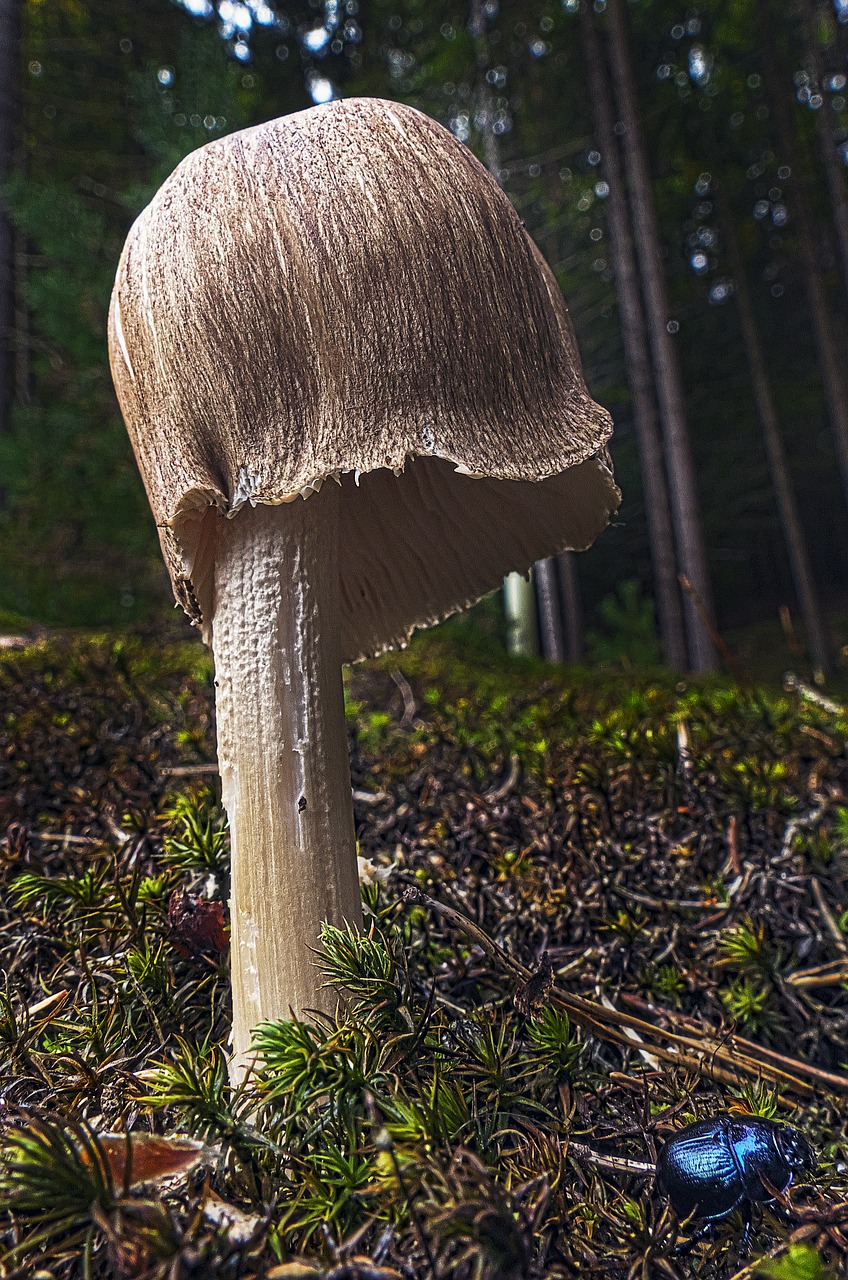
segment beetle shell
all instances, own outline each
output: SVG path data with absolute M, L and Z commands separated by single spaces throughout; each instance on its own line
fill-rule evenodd
M 797 1172 L 815 1170 L 815 1153 L 806 1138 L 795 1128 L 762 1118 L 721 1114 L 687 1126 L 672 1136 L 660 1154 L 657 1165 L 657 1186 L 669 1199 L 680 1219 L 692 1216 L 709 1222 L 721 1219 L 737 1209 L 748 1215 L 752 1204 L 768 1202 L 772 1198 L 764 1185 L 763 1179 L 782 1192 L 789 1186 Z

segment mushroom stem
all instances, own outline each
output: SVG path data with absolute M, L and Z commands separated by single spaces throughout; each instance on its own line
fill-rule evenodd
M 218 757 L 231 836 L 231 951 L 233 1002 L 231 1081 L 241 1081 L 250 1063 L 251 1031 L 262 1022 L 302 1015 L 307 1009 L 333 1010 L 336 997 L 320 988 L 314 953 L 323 921 L 360 924 L 361 917 L 341 672 L 338 563 L 339 489 L 329 484 L 320 494 L 279 507 L 246 508 L 218 526 L 212 642 L 215 657 Z

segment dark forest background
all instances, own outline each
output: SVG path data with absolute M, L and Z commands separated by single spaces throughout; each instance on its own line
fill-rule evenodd
M 787 606 L 819 669 L 840 661 L 848 579 L 848 316 L 848 5 L 828 0 L 710 0 L 694 8 L 679 0 L 502 0 L 300 0 L 273 4 L 196 0 L 0 0 L 0 158 L 8 216 L 0 228 L 0 324 L 12 337 L 0 377 L 0 604 L 8 626 L 25 617 L 50 625 L 124 626 L 170 615 L 170 595 L 147 505 L 112 392 L 106 353 L 106 308 L 117 259 L 129 224 L 183 154 L 224 133 L 340 95 L 378 95 L 410 102 L 449 126 L 494 171 L 558 276 L 575 322 L 589 388 L 615 417 L 614 460 L 624 499 L 617 521 L 588 555 L 560 561 L 553 580 L 566 599 L 576 580 L 595 657 L 617 639 L 638 659 L 663 655 L 681 667 L 710 665 L 713 639 L 703 619 L 712 613 L 721 631 L 773 620 Z

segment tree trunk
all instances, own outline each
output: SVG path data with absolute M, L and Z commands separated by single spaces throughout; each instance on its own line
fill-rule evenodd
M 559 586 L 557 578 L 555 561 L 550 557 L 537 562 L 534 568 L 536 599 L 542 655 L 551 663 L 562 664 L 565 660 Z
M 12 171 L 15 147 L 15 127 L 18 111 L 18 65 L 20 50 L 20 0 L 0 0 L 0 186 L 7 181 Z M 15 312 L 15 233 L 5 203 L 0 195 L 0 435 L 7 433 L 14 396 L 14 371 L 13 348 Z M 0 510 L 5 504 L 5 491 L 0 478 Z
M 470 0 L 469 32 L 474 43 L 477 68 L 477 91 L 476 89 L 478 126 L 482 139 L 484 151 L 484 163 L 496 181 L 500 184 L 500 150 L 497 136 L 494 131 L 494 116 L 493 95 L 487 77 L 490 62 L 482 0 Z
M 747 275 L 738 242 L 731 207 L 720 184 L 714 189 L 722 239 L 734 283 L 741 329 L 759 418 L 762 430 L 792 577 L 806 632 L 811 659 L 817 677 L 826 675 L 828 666 L 828 649 L 822 617 L 795 495 L 792 487 L 787 460 Z
M 548 655 L 557 651 L 557 636 L 547 628 L 552 616 L 549 610 L 537 614 L 537 597 L 533 583 L 518 573 L 512 573 L 504 580 L 503 599 L 507 625 L 507 647 L 510 653 L 532 657 L 539 653 L 540 632 L 542 652 Z M 482 139 L 485 165 L 496 181 L 500 183 L 500 148 L 493 127 L 494 120 L 493 95 L 486 76 L 489 68 L 489 54 L 482 0 L 470 0 L 469 32 L 474 42 L 477 67 L 477 114 Z M 539 587 L 543 600 L 553 587 L 553 574 L 549 567 L 542 569 Z M 552 656 L 551 661 L 561 660 Z
M 602 157 L 602 168 L 609 188 L 606 209 L 615 274 L 622 337 L 638 447 L 655 586 L 659 627 L 664 658 L 668 665 L 681 671 L 687 668 L 686 638 L 660 429 L 654 395 L 648 343 L 618 147 L 615 134 L 610 81 L 591 0 L 585 0 L 581 7 L 582 43 L 597 141 Z
M 844 292 L 848 300 L 848 185 L 845 181 L 843 171 L 844 167 L 838 156 L 837 143 L 833 119 L 825 93 L 823 64 L 816 35 L 816 16 L 814 0 L 798 0 L 803 24 L 809 69 L 823 101 L 821 106 L 815 113 L 816 127 L 833 214 Z
M 668 326 L 670 311 L 646 144 L 642 128 L 625 13 L 625 0 L 608 0 L 611 57 L 623 135 L 622 142 L 629 187 L 639 266 L 646 309 L 655 374 L 655 382 L 665 441 L 665 452 L 680 567 L 699 595 L 709 616 L 712 612 L 712 599 L 679 362 Z M 716 658 L 710 632 L 688 595 L 684 607 L 691 666 L 696 670 L 714 669 Z
M 532 577 L 526 577 L 520 573 L 512 572 L 504 579 L 503 596 L 507 627 L 506 645 L 509 653 L 521 656 L 536 656 L 539 652 L 538 634 L 536 627 L 536 598 Z
M 783 82 L 773 47 L 773 22 L 769 0 L 757 0 L 761 47 L 760 54 L 766 86 L 770 98 L 778 145 L 783 159 L 792 171 L 786 187 L 787 200 L 796 236 L 805 292 L 817 348 L 826 401 L 844 493 L 848 503 L 848 385 L 843 374 L 844 354 L 840 350 L 832 323 L 823 272 L 819 262 L 810 210 L 804 193 L 802 160 L 791 112 L 788 85 Z
M 562 630 L 564 646 L 564 661 L 575 664 L 582 662 L 585 656 L 583 615 L 577 571 L 577 561 L 574 553 L 566 551 L 556 556 L 562 602 Z

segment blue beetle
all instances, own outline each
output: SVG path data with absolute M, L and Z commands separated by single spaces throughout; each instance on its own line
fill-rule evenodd
M 656 1171 L 657 1187 L 670 1201 L 679 1218 L 693 1217 L 706 1223 L 695 1234 L 695 1240 L 703 1238 L 713 1224 L 737 1210 L 746 1223 L 742 1246 L 747 1245 L 753 1204 L 770 1202 L 773 1198 L 763 1180 L 781 1192 L 788 1187 L 797 1173 L 815 1171 L 816 1154 L 806 1137 L 791 1126 L 755 1116 L 720 1114 L 686 1126 L 671 1137 L 659 1155 Z

